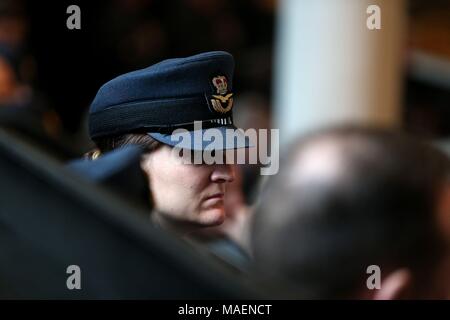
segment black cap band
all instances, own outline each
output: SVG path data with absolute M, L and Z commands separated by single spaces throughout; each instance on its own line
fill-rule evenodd
M 93 139 L 105 136 L 113 136 L 140 130 L 150 129 L 152 131 L 167 131 L 164 129 L 173 129 L 190 125 L 197 121 L 204 121 L 210 123 L 210 127 L 226 124 L 232 124 L 232 112 L 219 115 L 215 115 L 204 110 L 208 107 L 206 97 L 196 97 L 191 97 L 172 99 L 165 99 L 141 101 L 113 106 L 91 114 L 90 116 L 89 129 L 90 135 Z

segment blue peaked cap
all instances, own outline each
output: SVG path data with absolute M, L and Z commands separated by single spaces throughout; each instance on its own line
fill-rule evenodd
M 202 126 L 202 133 L 211 128 L 216 128 L 223 133 L 227 128 L 235 129 L 232 116 L 233 100 L 232 83 L 234 68 L 234 60 L 232 55 L 223 51 L 207 52 L 184 58 L 168 59 L 146 68 L 121 75 L 104 84 L 99 90 L 90 108 L 89 115 L 89 133 L 93 140 L 103 137 L 117 136 L 122 134 L 136 132 L 145 132 L 160 142 L 173 146 L 177 144 L 177 139 L 173 140 L 172 135 L 173 130 L 182 128 L 194 133 L 194 122 L 200 122 Z M 248 140 L 241 133 L 233 138 L 233 143 L 223 144 L 225 148 L 233 148 L 248 147 Z M 203 150 L 209 141 L 197 142 L 185 146 L 185 148 Z

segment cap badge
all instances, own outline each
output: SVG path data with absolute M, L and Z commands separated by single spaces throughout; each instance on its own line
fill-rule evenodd
M 233 105 L 233 93 L 226 94 L 228 91 L 228 87 L 227 80 L 225 76 L 217 76 L 212 79 L 212 83 L 216 89 L 217 95 L 212 95 L 213 99 L 211 99 L 212 106 L 215 111 L 221 113 L 227 113 L 232 109 Z

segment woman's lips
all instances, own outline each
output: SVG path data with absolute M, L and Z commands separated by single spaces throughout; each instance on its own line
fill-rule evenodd
M 223 205 L 224 195 L 224 193 L 219 193 L 212 195 L 205 198 L 204 197 L 204 201 L 203 201 L 206 206 Z
M 223 199 L 224 197 L 224 193 L 217 193 L 215 194 L 214 194 L 205 198 L 205 202 L 206 200 L 215 199 Z

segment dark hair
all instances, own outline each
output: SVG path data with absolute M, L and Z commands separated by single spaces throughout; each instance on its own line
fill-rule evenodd
M 117 172 L 107 177 L 103 177 L 102 183 L 133 202 L 142 203 L 147 207 L 152 208 L 154 203 L 148 184 L 148 175 L 141 167 L 139 163 L 137 165 L 137 170 L 134 162 L 132 167 L 128 166 L 123 172 Z M 136 145 L 144 149 L 144 153 L 148 153 L 157 149 L 162 144 L 146 134 L 136 133 L 123 134 L 125 135 L 101 138 L 94 141 L 97 148 L 85 154 L 86 158 L 93 160 L 97 158 L 102 154 L 110 151 L 130 145 Z
M 153 151 L 160 147 L 162 144 L 147 134 L 143 133 L 130 133 L 124 135 L 108 137 L 100 138 L 94 141 L 98 149 L 93 150 L 85 155 L 89 158 L 94 159 L 103 153 L 119 148 L 123 147 L 127 145 L 137 145 L 143 147 L 146 154 Z
M 428 267 L 433 267 L 443 251 L 444 242 L 438 228 L 436 216 L 436 202 L 449 178 L 449 158 L 429 145 L 397 133 L 384 130 L 353 127 L 347 127 L 321 131 L 296 142 L 291 148 L 290 154 L 281 162 L 279 174 L 268 184 L 253 220 L 252 249 L 257 266 L 263 274 L 286 280 L 296 285 L 294 292 L 297 297 L 312 298 L 339 298 L 348 297 L 364 287 L 367 278 L 366 267 L 375 264 L 387 271 L 407 266 L 417 279 L 425 274 Z M 305 151 L 306 147 L 322 141 L 334 142 L 340 149 L 345 173 L 335 179 L 302 181 L 302 177 L 293 176 L 296 160 Z

